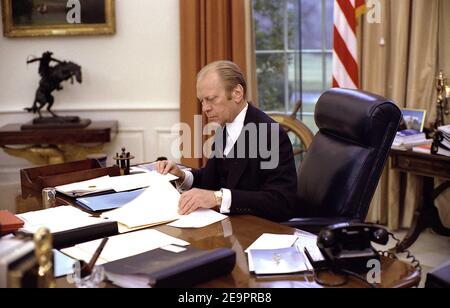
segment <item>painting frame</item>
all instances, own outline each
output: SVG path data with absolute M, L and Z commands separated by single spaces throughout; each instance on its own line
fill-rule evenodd
M 19 25 L 14 23 L 12 0 L 1 0 L 2 10 L 3 32 L 4 36 L 9 38 L 32 37 L 66 36 L 97 35 L 110 35 L 115 34 L 116 30 L 115 4 L 115 0 L 104 0 L 104 22 L 98 23 L 86 23 L 72 24 L 67 22 L 65 23 L 60 23 L 40 25 Z
M 427 110 L 423 109 L 417 109 L 403 108 L 401 109 L 402 117 L 402 124 L 406 126 L 406 129 L 412 129 L 416 130 L 420 132 L 423 132 L 425 126 L 425 122 L 427 113 Z

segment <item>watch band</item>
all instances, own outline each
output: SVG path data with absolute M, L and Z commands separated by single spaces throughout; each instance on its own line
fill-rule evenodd
M 223 193 L 222 190 L 218 190 L 220 191 L 215 191 L 214 193 L 216 204 L 217 206 L 221 206 L 223 197 Z

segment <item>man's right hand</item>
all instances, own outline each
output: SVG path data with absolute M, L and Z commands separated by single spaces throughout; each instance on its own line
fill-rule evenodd
M 176 181 L 182 183 L 183 183 L 185 178 L 185 173 L 180 169 L 176 163 L 172 161 L 165 160 L 163 161 L 158 161 L 156 165 L 156 169 L 158 173 L 165 175 L 169 173 L 180 178 Z

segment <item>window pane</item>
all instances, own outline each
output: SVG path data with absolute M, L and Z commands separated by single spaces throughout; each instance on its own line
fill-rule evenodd
M 282 1 L 278 0 L 254 0 L 253 4 L 254 8 L 255 31 L 256 41 L 256 50 L 284 50 L 284 40 L 283 36 L 284 32 L 284 10 L 285 6 L 284 4 L 286 0 Z
M 326 0 L 325 1 L 325 14 L 326 18 L 325 19 L 326 39 L 326 49 L 332 49 L 333 47 L 333 23 L 334 1 Z
M 313 131 L 317 130 L 313 116 L 315 104 L 323 91 L 331 87 L 332 73 L 331 53 L 326 50 L 332 50 L 333 18 L 333 9 L 334 1 L 330 0 L 253 0 L 256 37 L 257 73 L 260 103 L 261 108 L 266 111 L 291 112 L 299 98 L 303 100 L 302 119 Z M 299 49 L 303 50 L 302 54 L 291 52 Z
M 256 57 L 259 104 L 262 109 L 268 111 L 280 111 L 284 112 L 285 108 L 284 104 L 285 100 L 284 85 L 285 75 L 284 54 L 258 54 Z
M 328 90 L 332 85 L 332 53 L 327 53 L 326 56 L 326 75 L 327 79 L 326 82 L 326 86 L 324 90 Z
M 303 86 L 303 101 L 306 105 L 306 103 L 315 103 L 323 90 L 323 84 L 322 77 L 323 79 L 322 62 L 322 54 L 317 54 L 303 53 L 303 57 L 302 61 L 303 65 L 303 78 L 302 82 Z M 312 111 L 314 110 L 304 110 L 304 112 Z
M 322 6 L 321 1 L 315 0 L 302 0 L 301 3 L 302 32 L 302 49 L 322 49 Z
M 288 58 L 289 72 L 289 101 L 288 110 L 291 111 L 294 109 L 296 103 L 301 97 L 301 70 L 300 72 L 301 65 L 300 61 L 301 61 L 300 53 L 296 53 L 294 54 L 290 54 Z
M 296 50 L 300 49 L 299 39 L 300 33 L 299 34 L 300 29 L 299 18 L 299 0 L 288 0 L 287 3 L 288 28 L 288 48 L 291 49 Z

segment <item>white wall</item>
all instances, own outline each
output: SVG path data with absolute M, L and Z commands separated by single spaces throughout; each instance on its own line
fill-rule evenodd
M 82 66 L 83 84 L 63 83 L 64 90 L 54 93 L 55 99 L 54 111 L 64 115 L 76 115 L 94 120 L 115 119 L 119 121 L 119 134 L 107 148 L 110 154 L 118 152 L 123 145 L 136 155 L 136 161 L 150 161 L 161 155 L 169 156 L 170 141 L 176 137 L 170 134 L 170 127 L 179 120 L 179 11 L 178 0 L 116 0 L 116 18 L 117 34 L 110 36 L 34 38 L 20 38 L 10 39 L 0 36 L 0 126 L 10 123 L 23 123 L 32 119 L 32 115 L 23 112 L 23 108 L 31 106 L 39 79 L 37 62 L 26 66 L 26 61 L 29 56 L 39 56 L 46 50 L 54 51 L 54 57 L 75 62 Z M 31 165 L 24 160 L 10 157 L 1 150 L 0 157 L 0 200 L 6 200 L 0 207 L 14 210 L 12 201 L 19 188 L 19 169 Z

